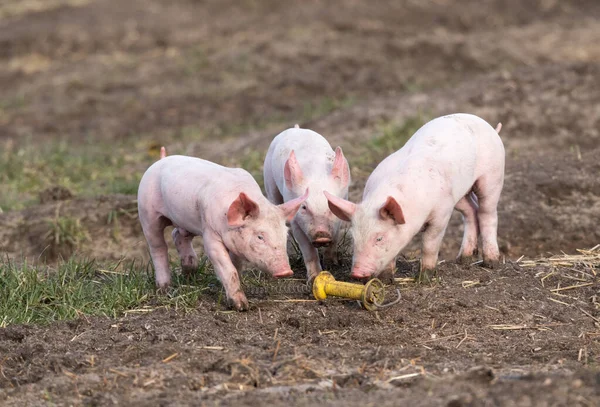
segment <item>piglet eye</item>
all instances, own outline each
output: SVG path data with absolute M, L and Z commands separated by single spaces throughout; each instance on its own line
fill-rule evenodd
M 264 241 L 264 237 L 262 235 L 258 235 L 257 238 L 262 241 Z
M 306 205 L 302 205 L 301 208 L 302 210 L 306 210 L 307 208 L 307 206 Z
M 377 237 L 376 241 L 379 242 L 380 242 L 384 239 L 382 238 L 384 237 L 381 236 Z

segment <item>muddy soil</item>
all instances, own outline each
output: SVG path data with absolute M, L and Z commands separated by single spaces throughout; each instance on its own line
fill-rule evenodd
M 46 2 L 10 1 L 0 2 L 0 140 L 7 149 L 24 141 L 47 144 L 57 140 L 138 143 L 140 148 L 167 142 L 172 151 L 224 162 L 250 150 L 264 151 L 275 133 L 298 122 L 325 135 L 335 145 L 342 145 L 351 164 L 382 123 L 399 123 L 418 114 L 429 117 L 460 111 L 478 114 L 494 125 L 500 121 L 507 154 L 506 182 L 500 206 L 500 241 L 506 264 L 495 270 L 453 264 L 461 239 L 461 218 L 455 215 L 445 237 L 439 283 L 428 285 L 401 284 L 400 305 L 371 314 L 349 301 L 311 302 L 308 293 L 285 286 L 266 295 L 250 295 L 252 310 L 242 314 L 228 312 L 210 292 L 193 313 L 164 309 L 130 313 L 120 319 L 86 318 L 44 326 L 16 325 L 0 329 L 0 404 L 11 406 L 32 405 L 278 405 L 327 403 L 337 405 L 490 405 L 547 406 L 600 405 L 600 310 L 595 270 L 583 265 L 554 273 L 549 265 L 526 267 L 516 260 L 590 248 L 600 243 L 600 146 L 600 5 L 597 1 L 507 0 L 466 1 L 315 1 L 290 4 L 276 1 L 170 1 L 59 0 Z M 47 263 L 71 254 L 103 260 L 148 258 L 135 214 L 135 196 L 114 196 L 86 199 L 59 194 L 23 211 L 0 213 L 0 251 L 12 258 L 28 257 Z M 53 251 L 47 236 L 48 224 L 60 214 L 80 219 L 89 237 L 74 253 Z M 415 275 L 419 247 L 417 239 L 398 263 L 397 278 Z M 368 172 L 353 168 L 352 199 L 359 199 Z M 563 292 L 550 290 L 573 285 L 573 275 L 591 285 Z M 335 275 L 344 279 L 350 259 L 346 257 Z M 201 129 L 193 141 L 183 136 L 188 128 Z M 143 171 L 150 162 L 140 162 L 132 171 Z
M 571 291 L 568 297 L 555 300 L 547 287 L 555 287 L 556 281 L 540 279 L 548 270 L 541 268 L 522 268 L 509 263 L 495 272 L 477 267 L 441 266 L 439 284 L 402 288 L 401 304 L 383 311 L 365 312 L 356 302 L 332 300 L 322 304 L 307 300 L 307 295 L 276 295 L 261 298 L 248 289 L 252 309 L 246 313 L 226 311 L 216 304 L 216 295 L 207 295 L 195 312 L 184 314 L 162 309 L 151 312 L 133 311 L 121 319 L 87 318 L 46 326 L 10 326 L 0 331 L 0 349 L 4 357 L 0 382 L 0 398 L 6 406 L 49 404 L 111 405 L 115 404 L 168 405 L 251 405 L 268 402 L 276 405 L 326 403 L 336 405 L 362 405 L 366 403 L 397 405 L 399 399 L 411 405 L 595 405 L 600 399 L 600 373 L 595 369 L 600 359 L 599 323 L 600 312 L 590 300 L 597 292 L 596 285 Z M 399 275 L 410 275 L 417 264 L 401 263 Z

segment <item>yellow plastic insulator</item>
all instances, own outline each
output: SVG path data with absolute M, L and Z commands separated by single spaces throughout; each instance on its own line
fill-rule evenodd
M 371 279 L 365 285 L 345 282 L 336 281 L 332 274 L 326 271 L 322 271 L 315 279 L 313 283 L 313 295 L 318 300 L 324 300 L 328 296 L 332 296 L 360 300 L 364 308 L 370 311 L 375 310 L 383 304 L 384 300 L 384 284 L 378 279 Z

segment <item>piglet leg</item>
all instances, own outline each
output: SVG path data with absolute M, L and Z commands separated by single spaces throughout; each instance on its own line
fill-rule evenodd
M 494 267 L 499 261 L 499 250 L 497 240 L 498 216 L 497 211 L 497 207 L 501 192 L 502 184 L 502 180 L 491 180 L 483 178 L 477 181 L 477 187 L 476 191 L 479 201 L 479 206 L 478 217 L 481 233 L 482 244 L 484 265 L 488 267 Z
M 226 248 L 216 235 L 205 234 L 204 241 L 205 252 L 214 267 L 215 273 L 225 290 L 228 301 L 232 307 L 239 311 L 244 311 L 249 309 L 249 303 L 244 293 L 241 288 L 238 272 L 232 261 Z
M 179 227 L 175 227 L 172 233 L 172 237 L 181 260 L 182 272 L 188 276 L 192 273 L 197 270 L 198 264 L 198 260 L 197 255 L 193 249 L 192 242 L 194 235 Z
M 470 264 L 473 260 L 473 256 L 477 256 L 477 249 L 479 230 L 479 225 L 477 216 L 478 206 L 473 198 L 472 193 L 469 193 L 458 202 L 455 207 L 463 216 L 464 230 L 463 238 L 458 258 L 459 263 Z
M 449 210 L 449 214 L 439 218 L 434 219 L 427 227 L 423 234 L 422 245 L 422 254 L 420 280 L 427 279 L 426 273 L 436 269 L 439 252 L 451 212 Z
M 307 280 L 310 284 L 312 281 L 322 270 L 319 259 L 318 250 L 313 246 L 308 238 L 302 230 L 293 221 L 291 227 L 293 235 L 301 250 L 307 272 Z
M 155 271 L 155 278 L 157 287 L 163 290 L 169 287 L 171 282 L 171 272 L 169 268 L 168 257 L 168 248 L 164 236 L 164 228 L 170 224 L 169 220 L 156 214 L 154 216 L 142 218 L 142 229 L 148 243 L 151 256 Z M 149 222 L 145 219 L 153 219 Z

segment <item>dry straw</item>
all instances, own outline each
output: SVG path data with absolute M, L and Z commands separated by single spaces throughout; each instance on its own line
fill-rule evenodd
M 590 249 L 577 249 L 578 254 L 570 255 L 564 253 L 560 255 L 554 255 L 548 258 L 544 258 L 533 260 L 522 260 L 520 259 L 516 262 L 523 267 L 528 267 L 545 266 L 555 268 L 559 267 L 564 268 L 584 268 L 590 270 L 595 278 L 597 269 L 600 265 L 600 244 L 599 244 Z M 582 270 L 574 270 L 580 272 Z

